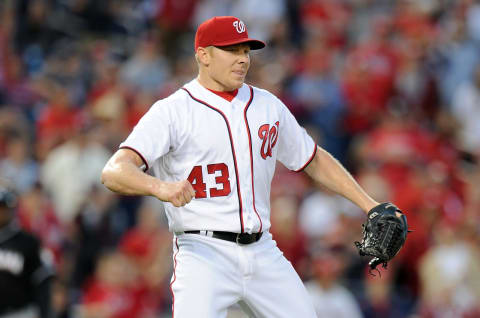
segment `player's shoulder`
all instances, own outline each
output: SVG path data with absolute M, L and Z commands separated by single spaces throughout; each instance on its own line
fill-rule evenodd
M 185 90 L 179 89 L 174 92 L 168 96 L 158 100 L 153 103 L 149 110 L 154 113 L 159 112 L 163 112 L 176 111 L 181 110 L 182 106 L 186 104 L 187 98 L 188 100 Z
M 22 242 L 26 245 L 36 248 L 40 246 L 40 242 L 38 238 L 32 234 L 23 230 L 19 230 L 19 231 L 16 235 L 17 240 L 21 241 Z
M 276 99 L 278 98 L 275 95 L 269 91 L 265 89 L 254 86 L 255 85 L 248 84 L 248 86 L 252 88 L 253 92 L 255 95 L 255 97 L 271 98 Z
M 41 244 L 38 238 L 20 228 L 20 226 L 16 222 L 12 222 L 1 229 L 2 235 L 3 240 L 0 240 L 0 243 L 4 242 L 13 242 L 15 245 L 28 247 L 32 247 L 36 248 Z M 6 243 L 11 244 L 13 243 Z
M 265 105 L 274 106 L 281 111 L 282 111 L 287 108 L 286 107 L 284 103 L 280 100 L 281 99 L 271 92 L 265 89 L 261 88 L 252 85 L 248 85 L 252 88 L 254 96 L 254 100 L 255 100 L 260 103 Z
M 155 102 L 152 107 L 173 107 L 184 102 L 186 100 L 186 96 L 184 91 L 182 89 L 178 89 L 167 97 L 160 99 Z
M 248 84 L 252 89 L 254 94 L 254 97 L 256 98 L 267 99 L 271 99 L 269 100 L 274 101 L 277 103 L 282 103 L 281 101 L 276 95 L 269 91 L 265 89 L 261 88 Z

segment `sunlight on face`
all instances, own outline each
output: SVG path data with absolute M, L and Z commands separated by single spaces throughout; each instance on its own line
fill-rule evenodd
M 209 47 L 210 62 L 208 66 L 208 76 L 217 87 L 211 89 L 215 89 L 223 91 L 231 91 L 240 88 L 243 84 L 249 68 L 250 66 L 250 48 L 248 44 L 239 44 L 225 47 Z

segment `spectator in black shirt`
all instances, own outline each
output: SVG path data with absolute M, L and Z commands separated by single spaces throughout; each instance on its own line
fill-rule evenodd
M 28 318 L 32 317 L 48 318 L 52 317 L 51 297 L 52 271 L 42 262 L 40 242 L 33 236 L 21 230 L 13 219 L 17 199 L 13 193 L 0 185 L 0 318 Z

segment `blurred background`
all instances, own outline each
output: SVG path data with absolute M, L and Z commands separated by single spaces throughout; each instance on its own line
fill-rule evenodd
M 105 190 L 99 183 L 101 168 L 154 101 L 167 96 L 196 75 L 193 47 L 194 31 L 200 22 L 215 15 L 235 15 L 246 23 L 250 36 L 267 41 L 267 48 L 253 53 L 248 83 L 267 89 L 279 96 L 320 145 L 342 162 L 377 201 L 393 200 L 406 213 L 412 230 L 405 247 L 379 278 L 370 276 L 366 267 L 367 260 L 359 257 L 352 242 L 361 238 L 361 224 L 366 216 L 349 202 L 312 184 L 305 175 L 290 172 L 278 164 L 272 190 L 272 234 L 309 289 L 320 317 L 480 317 L 480 45 L 480 1 L 468 0 L 102 0 L 1 0 L 0 5 L 0 178 L 9 182 L 21 197 L 16 216 L 22 227 L 39 237 L 56 272 L 53 297 L 57 317 L 108 318 L 171 317 L 171 235 L 167 229 L 161 202 L 147 198 L 117 196 Z M 232 309 L 230 316 L 243 316 Z

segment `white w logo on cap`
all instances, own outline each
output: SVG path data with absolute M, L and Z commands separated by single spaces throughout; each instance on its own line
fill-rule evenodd
M 238 33 L 242 33 L 245 32 L 246 28 L 244 23 L 242 21 L 238 20 L 239 21 L 235 21 L 234 20 L 233 25 Z

